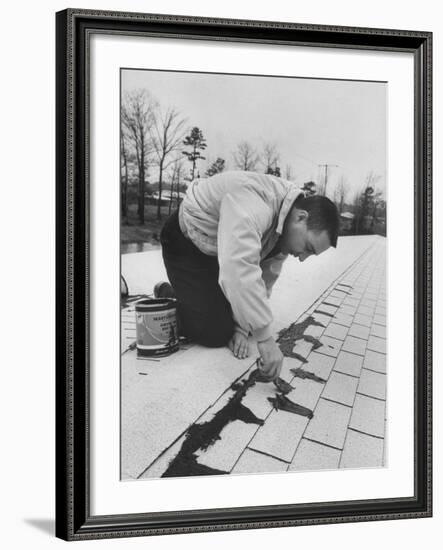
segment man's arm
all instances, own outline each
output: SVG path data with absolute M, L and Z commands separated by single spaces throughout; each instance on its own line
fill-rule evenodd
M 234 194 L 227 193 L 221 203 L 218 233 L 218 255 L 220 270 L 219 283 L 233 310 L 234 318 L 239 325 L 250 332 L 256 340 L 262 363 L 259 367 L 268 381 L 274 380 L 280 373 L 284 356 L 272 335 L 272 314 L 268 303 L 267 292 L 260 265 L 261 240 L 264 232 L 272 222 L 272 210 L 256 191 L 245 186 Z
M 226 194 L 221 203 L 218 231 L 218 257 L 220 269 L 219 283 L 232 308 L 235 321 L 244 331 L 248 331 L 258 340 L 264 340 L 270 337 L 272 333 L 271 327 L 272 315 L 268 302 L 266 285 L 262 277 L 262 269 L 260 265 L 261 241 L 263 233 L 272 224 L 272 211 L 270 207 L 256 191 L 247 185 L 233 193 Z
M 288 255 L 281 253 L 266 259 L 262 260 L 260 265 L 262 270 L 262 277 L 265 283 L 268 299 L 271 295 L 272 289 L 274 284 L 278 278 L 282 270 L 283 262 L 287 259 Z
M 272 257 L 261 261 L 260 265 L 262 272 L 262 276 L 266 289 L 267 297 L 270 298 L 273 286 L 281 273 L 283 262 L 287 259 L 287 255 L 280 253 Z M 246 338 L 250 335 L 250 331 L 241 327 L 234 318 L 235 324 L 235 331 L 242 334 Z

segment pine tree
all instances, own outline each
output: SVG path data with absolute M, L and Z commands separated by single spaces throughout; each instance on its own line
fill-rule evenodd
M 191 151 L 183 151 L 183 153 L 188 159 L 192 163 L 191 176 L 191 181 L 194 180 L 197 160 L 205 160 L 205 157 L 201 155 L 201 151 L 203 151 L 207 146 L 206 140 L 203 135 L 202 131 L 197 127 L 193 127 L 190 134 L 184 138 L 183 144 L 187 147 L 191 147 Z

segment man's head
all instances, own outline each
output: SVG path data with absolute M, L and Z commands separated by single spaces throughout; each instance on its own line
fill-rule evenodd
M 283 253 L 290 254 L 303 261 L 312 254 L 317 255 L 325 251 L 331 246 L 336 247 L 339 227 L 339 216 L 337 208 L 333 202 L 325 196 L 301 196 L 296 199 L 284 222 L 281 240 L 281 249 Z

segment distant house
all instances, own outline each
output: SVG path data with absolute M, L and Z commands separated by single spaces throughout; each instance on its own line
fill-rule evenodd
M 354 214 L 350 212 L 342 212 L 340 215 L 340 231 L 342 234 L 351 232 L 354 218 Z
M 152 194 L 145 193 L 145 197 L 149 204 L 157 204 L 160 199 L 160 195 L 158 191 L 154 191 Z M 161 205 L 167 205 L 171 200 L 171 193 L 169 189 L 162 190 L 161 201 Z M 185 192 L 180 191 L 178 194 L 179 203 L 182 201 L 186 194 Z M 172 202 L 177 202 L 177 191 L 173 191 Z

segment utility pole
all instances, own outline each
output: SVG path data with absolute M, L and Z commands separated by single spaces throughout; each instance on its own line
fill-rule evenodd
M 325 169 L 325 181 L 324 190 L 324 194 L 326 197 L 326 193 L 328 178 L 328 168 L 331 167 L 337 167 L 340 165 L 332 164 L 320 164 L 318 165 L 320 168 L 324 167 Z

